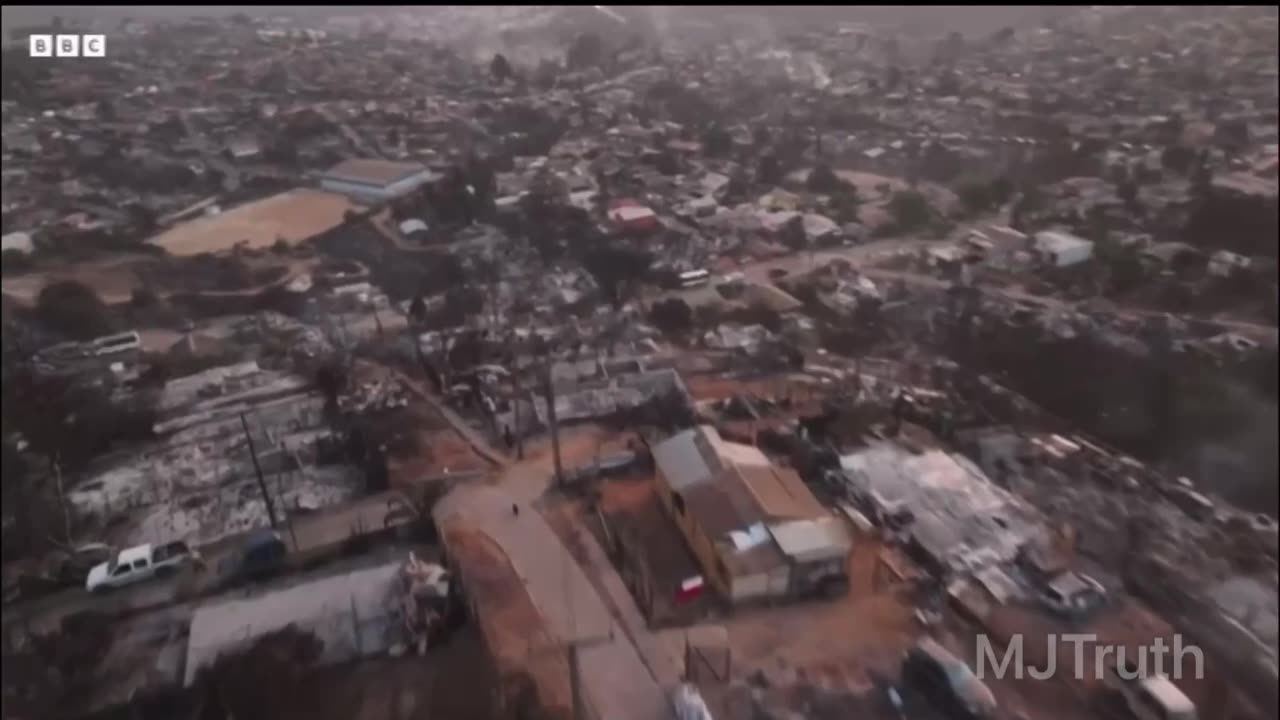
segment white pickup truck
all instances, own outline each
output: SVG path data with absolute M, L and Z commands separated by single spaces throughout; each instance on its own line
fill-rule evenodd
M 173 575 L 184 564 L 193 559 L 193 554 L 184 542 L 178 541 L 159 546 L 145 544 L 122 550 L 113 558 L 92 568 L 88 575 L 85 587 L 90 592 L 101 593 L 154 578 Z

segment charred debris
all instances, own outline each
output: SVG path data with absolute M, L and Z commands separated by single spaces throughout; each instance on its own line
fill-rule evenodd
M 372 10 L 358 16 L 57 18 L 55 31 L 106 32 L 109 56 L 73 64 L 6 48 L 3 100 L 4 717 L 662 717 L 645 703 L 718 717 L 890 717 L 889 692 L 921 702 L 898 676 L 898 657 L 923 633 L 959 652 L 962 636 L 1084 628 L 1124 644 L 1182 632 L 1206 651 L 1207 680 L 1175 683 L 1202 718 L 1275 718 L 1277 528 L 1277 20 L 1274 8 L 1098 7 L 1003 15 L 970 31 L 833 8 L 706 10 L 587 6 Z M 174 574 L 98 595 L 84 591 L 87 575 L 179 540 L 194 550 Z M 1050 706 L 1096 718 L 1095 687 L 1055 681 L 1044 688 L 995 688 L 999 703 L 1031 719 Z M 602 668 L 626 668 L 635 682 L 621 691 Z M 823 637 L 875 638 L 833 651 Z M 576 607 L 574 624 L 548 608 Z

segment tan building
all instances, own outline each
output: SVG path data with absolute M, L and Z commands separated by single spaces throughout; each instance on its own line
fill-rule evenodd
M 713 427 L 701 426 L 673 436 L 653 448 L 659 494 L 703 570 L 704 580 L 733 604 L 775 599 L 843 586 L 847 579 L 846 559 L 852 542 L 845 522 L 829 513 L 814 497 L 793 469 L 774 466 L 757 447 L 725 441 Z

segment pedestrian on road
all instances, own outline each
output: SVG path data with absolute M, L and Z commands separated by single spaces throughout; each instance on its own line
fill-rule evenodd
M 512 511 L 513 517 L 518 517 L 519 513 L 519 509 L 518 504 L 514 503 L 512 505 Z

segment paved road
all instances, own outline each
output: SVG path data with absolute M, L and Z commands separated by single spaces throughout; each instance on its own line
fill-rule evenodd
M 798 253 L 770 260 L 747 264 L 737 268 L 748 282 L 773 283 L 770 272 L 783 269 L 789 275 L 799 274 L 837 260 L 843 260 L 853 263 L 866 263 L 904 251 L 912 252 L 930 247 L 951 244 L 969 229 L 964 227 L 945 240 L 897 239 L 875 241 L 851 247 L 808 253 Z M 1200 320 L 1216 324 L 1226 329 L 1246 334 L 1250 337 L 1274 340 L 1280 332 L 1273 326 L 1215 317 L 1199 317 L 1183 314 L 1174 314 L 1185 321 Z M 1041 306 L 1066 309 L 1079 309 L 1083 303 L 1057 297 L 1035 295 L 1010 288 L 979 286 L 985 292 L 1000 295 L 1009 299 Z M 936 277 L 914 273 L 861 267 L 860 272 L 873 279 L 890 281 L 900 280 L 908 284 L 943 289 L 951 283 Z M 665 292 L 659 297 L 679 297 L 694 306 L 720 298 L 712 284 L 698 288 Z M 1116 306 L 1110 313 L 1120 317 L 1139 319 L 1169 315 L 1161 311 Z
M 736 272 L 741 272 L 747 282 L 768 284 L 774 282 L 769 273 L 781 270 L 790 275 L 802 273 L 837 260 L 843 260 L 853 263 L 863 263 L 900 252 L 912 252 L 921 249 L 953 242 L 954 238 L 945 240 L 899 239 L 879 240 L 853 246 L 813 252 L 796 253 L 773 259 L 745 264 L 738 267 Z M 661 293 L 661 297 L 678 297 L 695 306 L 719 297 L 713 283 L 702 287 L 686 290 L 677 290 Z
M 468 524 L 486 533 L 501 546 L 525 584 L 530 596 L 550 627 L 563 641 L 579 643 L 580 671 L 588 701 L 602 719 L 653 720 L 671 718 L 671 709 L 665 691 L 652 675 L 640 653 L 623 629 L 616 625 L 607 606 L 563 544 L 539 513 L 527 506 L 517 517 L 512 514 L 513 497 L 499 488 L 473 485 L 458 487 L 438 503 L 433 513 L 438 524 L 452 517 L 464 517 Z
M 1202 321 L 1218 325 L 1224 328 L 1247 334 L 1252 337 L 1276 338 L 1278 330 L 1273 326 L 1215 317 L 1203 317 L 1114 305 L 1110 308 L 1099 313 L 1117 317 L 1137 320 L 1172 315 L 1186 321 Z M 978 286 L 983 292 L 1002 296 L 1008 299 L 1049 308 L 1083 311 L 1082 306 L 1088 301 L 1075 301 L 1059 297 L 1036 295 L 1010 288 L 987 286 Z M 862 273 L 873 280 L 901 281 L 907 284 L 942 289 L 950 286 L 950 282 L 931 276 L 906 272 L 863 268 Z

